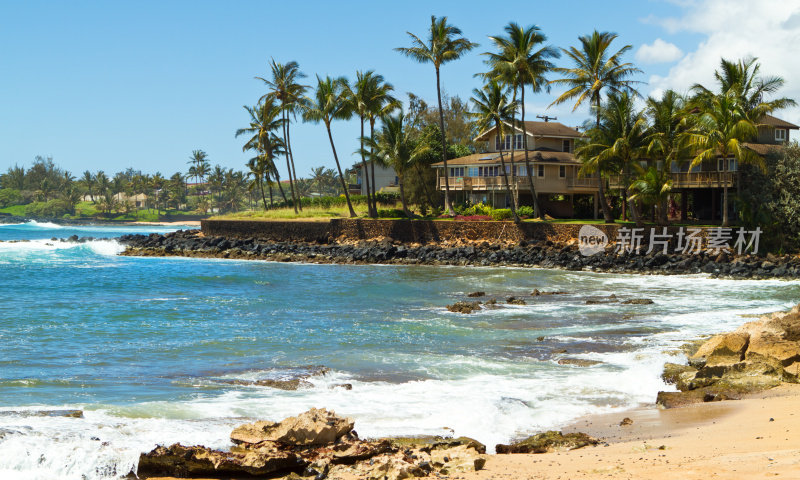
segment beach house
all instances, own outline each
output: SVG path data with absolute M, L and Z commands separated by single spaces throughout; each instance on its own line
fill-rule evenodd
M 501 151 L 505 162 L 512 193 L 518 195 L 520 204 L 532 205 L 532 194 L 526 168 L 523 135 L 527 135 L 528 158 L 535 191 L 544 212 L 555 217 L 574 217 L 576 199 L 583 197 L 591 203 L 595 218 L 597 218 L 597 199 L 598 185 L 597 178 L 579 176 L 581 162 L 574 156 L 575 142 L 584 135 L 576 129 L 554 121 L 525 121 L 524 128 L 507 125 L 509 133 L 500 138 L 495 127 L 479 134 L 473 141 L 484 146 L 484 152 L 448 160 L 449 186 L 451 194 L 456 202 L 487 203 L 499 208 L 509 206 L 512 200 L 507 193 L 502 172 Z M 442 161 L 431 165 L 437 172 L 437 189 L 445 191 L 444 165 Z

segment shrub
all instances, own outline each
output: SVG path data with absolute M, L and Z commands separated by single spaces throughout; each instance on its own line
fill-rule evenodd
M 402 209 L 391 208 L 393 209 L 378 209 L 378 218 L 402 218 L 407 217 Z
M 10 206 L 22 204 L 23 202 L 23 198 L 19 190 L 11 189 L 8 188 L 4 189 L 0 189 L 0 208 L 5 208 Z
M 43 218 L 57 218 L 62 217 L 67 214 L 72 213 L 74 209 L 66 202 L 63 200 L 56 199 L 45 202 L 36 202 L 26 205 L 25 210 L 25 216 Z
M 491 215 L 492 207 L 479 202 L 465 210 L 463 214 L 466 216 L 486 216 Z
M 512 213 L 510 209 L 494 209 L 491 213 L 491 218 L 496 221 L 506 220 L 512 218 Z
M 534 211 L 533 207 L 529 206 L 520 206 L 517 211 L 518 215 L 520 216 L 529 217 L 533 217 L 534 215 Z

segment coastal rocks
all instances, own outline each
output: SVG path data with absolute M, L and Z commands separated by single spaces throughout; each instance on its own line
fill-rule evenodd
M 381 241 L 364 240 L 348 243 L 329 240 L 310 242 L 273 241 L 265 239 L 203 236 L 196 229 L 159 235 L 123 235 L 118 240 L 127 247 L 121 255 L 144 256 L 177 256 L 294 262 L 347 264 L 464 265 L 491 266 L 529 266 L 618 273 L 659 274 L 695 274 L 705 272 L 717 277 L 732 278 L 800 278 L 800 256 L 774 256 L 769 262 L 755 255 L 725 256 L 671 254 L 619 255 L 610 252 L 602 253 L 589 257 L 582 256 L 575 245 L 546 242 L 539 243 L 473 242 L 440 243 L 424 245 Z M 543 292 L 535 290 L 531 296 L 562 294 L 566 292 Z
M 466 296 L 470 298 L 475 298 L 482 297 L 486 295 L 486 293 L 482 291 L 478 291 L 467 294 L 469 295 Z
M 662 376 L 666 383 L 674 383 L 680 392 L 659 392 L 657 403 L 667 409 L 691 403 L 741 398 L 745 394 L 775 387 L 783 381 L 797 383 L 800 366 L 800 338 L 795 337 L 800 324 L 800 305 L 789 312 L 767 315 L 754 322 L 748 322 L 733 332 L 715 336 L 703 343 L 694 354 L 689 357 L 689 365 L 666 364 Z
M 360 440 L 352 429 L 353 422 L 323 409 L 314 409 L 294 417 L 278 422 L 258 422 L 237 427 L 230 436 L 236 445 L 228 451 L 216 450 L 201 446 L 160 446 L 140 456 L 137 477 L 142 478 L 165 476 L 187 478 L 281 478 L 290 479 L 361 478 L 379 480 L 395 480 L 433 475 L 442 476 L 462 472 L 473 472 L 482 468 L 486 461 L 485 446 L 469 438 L 454 439 L 435 437 L 396 439 Z
M 481 310 L 481 302 L 477 301 L 471 302 L 464 301 L 460 301 L 446 307 L 448 311 L 456 313 L 469 314 L 476 310 Z
M 496 445 L 496 450 L 498 454 L 528 453 L 545 453 L 558 450 L 572 450 L 584 447 L 588 445 L 597 445 L 599 441 L 584 433 L 572 433 L 566 434 L 556 431 L 549 431 L 534 435 L 524 440 L 508 445 L 500 444 Z
M 506 299 L 506 303 L 508 304 L 515 305 L 526 305 L 527 303 L 522 299 L 512 296 L 511 296 Z
M 531 296 L 540 296 L 559 295 L 563 295 L 568 294 L 568 292 L 560 291 L 541 291 L 537 289 L 534 289 L 531 294 Z
M 350 419 L 338 417 L 325 409 L 312 409 L 295 417 L 290 417 L 278 423 L 261 421 L 251 424 L 242 425 L 233 430 L 231 434 L 231 440 L 237 444 L 258 444 L 264 442 L 274 442 L 289 445 L 321 445 L 333 443 L 340 438 L 353 430 L 354 422 Z
M 621 302 L 621 304 L 628 305 L 649 305 L 654 304 L 654 301 L 650 299 L 641 298 L 639 299 L 632 299 L 626 300 Z
M 561 358 L 556 362 L 560 365 L 569 365 L 581 367 L 588 367 L 603 363 L 600 361 L 593 360 L 574 358 L 567 358 Z

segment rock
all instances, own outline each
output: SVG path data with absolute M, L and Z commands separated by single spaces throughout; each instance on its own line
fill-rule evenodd
M 486 295 L 486 293 L 482 291 L 477 291 L 475 292 L 469 293 L 467 296 L 471 298 L 473 298 L 482 297 Z
M 506 302 L 509 304 L 518 305 L 526 305 L 526 302 L 522 299 L 517 298 L 513 296 L 506 298 Z
M 446 307 L 448 311 L 456 313 L 469 314 L 476 310 L 481 310 L 480 302 L 477 301 L 473 302 L 460 301 Z
M 233 430 L 231 434 L 231 441 L 236 444 L 258 444 L 262 442 L 274 442 L 286 445 L 299 446 L 332 444 L 339 438 L 352 431 L 354 422 L 346 418 L 337 417 L 334 412 L 330 412 L 325 409 L 317 409 L 314 408 L 295 417 L 290 417 L 278 423 L 263 421 L 242 425 Z
M 792 365 L 800 360 L 800 342 L 785 340 L 780 335 L 769 332 L 760 332 L 759 334 L 752 336 L 746 352 L 744 356 L 748 362 L 760 362 L 767 363 L 776 367 L 784 368 Z
M 499 454 L 522 453 L 545 453 L 557 450 L 574 450 L 589 445 L 596 445 L 600 442 L 584 433 L 572 433 L 566 434 L 556 431 L 548 431 L 530 437 L 524 440 L 508 445 L 500 444 L 496 445 L 496 452 Z
M 358 470 L 359 478 L 364 478 L 367 480 L 400 480 L 409 478 L 426 476 L 427 473 L 421 467 L 414 463 L 406 461 L 405 459 L 391 456 L 374 457 L 370 463 L 364 465 L 362 469 Z
M 665 363 L 661 377 L 666 384 L 677 384 L 682 380 L 683 376 L 687 374 L 693 379 L 697 372 L 696 368 L 686 365 L 682 365 L 671 363 Z M 685 390 L 679 386 L 679 390 Z
M 750 334 L 742 332 L 734 332 L 713 337 L 701 346 L 698 350 L 691 358 L 696 360 L 701 359 L 705 359 L 705 366 L 726 365 L 734 364 L 744 360 L 744 354 L 750 342 Z
M 628 417 L 626 417 L 618 424 L 621 426 L 628 426 L 633 424 L 634 423 L 632 419 Z
M 451 475 L 456 473 L 480 471 L 486 463 L 486 457 L 468 445 L 459 445 L 454 447 L 436 449 L 430 452 L 430 461 L 434 468 L 439 468 L 439 475 Z
M 582 367 L 587 367 L 603 363 L 600 361 L 593 360 L 574 358 L 560 358 L 557 363 L 561 365 L 570 365 Z
M 348 383 L 344 383 L 340 384 L 336 384 L 331 386 L 330 388 L 334 389 L 337 388 L 341 388 L 345 390 L 352 390 L 353 388 L 352 384 Z
M 253 382 L 253 385 L 259 386 L 263 386 L 290 391 L 296 390 L 301 387 L 311 387 L 312 385 L 310 382 L 297 378 L 289 380 L 282 380 L 264 379 Z
M 302 471 L 307 463 L 291 452 L 283 451 L 272 445 L 266 445 L 254 450 L 225 452 L 211 449 L 201 446 L 184 446 L 175 444 L 169 447 L 160 446 L 148 453 L 140 455 L 137 473 L 139 477 L 159 476 L 159 475 L 183 478 L 202 477 L 224 478 L 231 476 L 264 476 L 274 474 L 278 472 L 296 470 Z
M 635 305 L 649 305 L 654 303 L 654 301 L 650 299 L 642 298 L 638 299 L 631 299 L 621 302 L 622 304 Z
M 435 449 L 450 448 L 458 446 L 466 446 L 473 449 L 479 453 L 483 454 L 487 451 L 485 445 L 469 437 L 462 437 L 452 438 L 429 435 L 424 436 L 400 437 L 387 437 L 379 440 L 391 442 L 396 448 L 414 448 L 429 452 Z

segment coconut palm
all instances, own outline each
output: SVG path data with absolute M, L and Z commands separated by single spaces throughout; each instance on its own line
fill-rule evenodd
M 629 79 L 632 75 L 642 72 L 630 63 L 622 63 L 622 56 L 633 47 L 629 44 L 612 54 L 610 50 L 611 43 L 617 38 L 617 34 L 609 32 L 599 32 L 595 30 L 592 34 L 580 37 L 581 48 L 572 47 L 561 51 L 574 63 L 571 68 L 560 67 L 553 69 L 563 77 L 551 80 L 550 84 L 563 85 L 568 88 L 550 106 L 574 101 L 573 111 L 586 102 L 594 106 L 596 118 L 596 128 L 600 127 L 600 105 L 604 89 L 614 93 L 630 92 L 635 93 L 634 85 L 638 82 Z M 614 220 L 605 197 L 605 186 L 601 168 L 598 172 L 599 180 L 599 198 L 606 223 L 613 223 Z
M 369 94 L 367 98 L 367 108 L 366 115 L 370 125 L 370 138 L 374 137 L 375 124 L 378 119 L 386 116 L 396 109 L 401 107 L 401 102 L 390 94 L 395 88 L 389 83 L 384 81 L 384 77 L 377 74 L 370 77 L 369 85 Z M 375 216 L 377 216 L 377 201 L 376 197 L 377 191 L 376 187 L 375 162 L 370 165 L 371 171 L 372 192 L 373 198 L 372 203 L 375 210 Z
M 334 120 L 348 120 L 352 115 L 347 98 L 347 81 L 344 77 L 332 78 L 328 76 L 324 78 L 317 76 L 317 86 L 312 97 L 306 97 L 303 102 L 303 120 L 315 123 L 323 122 L 325 125 L 339 175 L 351 218 L 357 216 L 351 203 L 348 190 L 337 154 L 331 131 L 331 125 Z
M 294 165 L 290 139 L 290 121 L 295 114 L 300 112 L 300 103 L 308 87 L 299 83 L 300 79 L 307 76 L 300 71 L 298 62 L 292 61 L 285 64 L 278 63 L 272 58 L 270 63 L 271 79 L 256 77 L 264 82 L 272 90 L 259 100 L 273 100 L 280 106 L 281 118 L 284 122 L 283 127 L 283 140 L 286 147 L 285 152 L 290 186 L 295 212 L 303 208 L 295 191 L 296 171 Z
M 407 170 L 411 165 L 415 145 L 409 135 L 409 131 L 405 124 L 405 117 L 402 111 L 394 116 L 387 115 L 381 118 L 382 124 L 374 136 L 365 140 L 371 153 L 370 157 L 373 164 L 377 162 L 390 166 L 394 169 L 397 175 L 402 207 L 406 217 L 411 218 L 412 214 L 407 205 L 404 187 L 404 178 Z
M 96 186 L 96 177 L 87 169 L 83 174 L 80 181 L 82 185 L 85 190 L 90 196 L 91 201 L 94 202 L 94 193 Z
M 691 163 L 690 168 L 700 165 L 703 161 L 715 161 L 718 157 L 727 160 L 734 157 L 738 166 L 747 163 L 754 164 L 764 169 L 763 158 L 751 150 L 744 147 L 744 142 L 757 136 L 757 126 L 748 116 L 741 104 L 736 90 L 729 90 L 726 94 L 700 98 L 695 105 L 699 108 L 694 127 L 687 135 L 688 144 L 696 153 Z M 728 205 L 728 181 L 723 181 L 723 226 L 729 226 Z
M 662 168 L 660 169 L 656 166 L 651 166 L 646 170 L 638 166 L 640 177 L 634 180 L 629 189 L 632 194 L 630 200 L 636 202 L 641 201 L 645 206 L 654 207 L 656 210 L 656 217 L 659 224 L 664 225 L 668 224 L 668 203 L 669 195 L 672 189 L 672 180 L 669 171 Z
M 347 90 L 347 97 L 349 104 L 349 109 L 359 117 L 360 129 L 360 152 L 362 164 L 362 182 L 366 187 L 366 191 L 368 210 L 368 214 L 373 218 L 377 217 L 377 207 L 373 205 L 371 191 L 370 177 L 366 161 L 366 153 L 364 149 L 364 140 L 365 136 L 364 128 L 365 117 L 367 117 L 369 108 L 369 100 L 372 94 L 374 71 L 370 70 L 366 72 L 360 71 L 356 72 L 356 80 L 352 86 L 348 85 Z
M 550 90 L 545 77 L 548 72 L 554 68 L 554 64 L 548 59 L 557 58 L 561 55 L 554 47 L 542 45 L 547 39 L 538 26 L 531 26 L 524 28 L 515 22 L 511 22 L 504 28 L 508 36 L 489 36 L 499 51 L 498 53 L 487 52 L 487 63 L 491 68 L 489 75 L 499 79 L 506 78 L 514 87 L 514 100 L 516 100 L 516 88 L 520 87 L 521 99 L 520 103 L 521 111 L 521 120 L 523 132 L 523 145 L 526 170 L 535 213 L 539 218 L 544 219 L 544 213 L 540 207 L 535 189 L 533 177 L 533 169 L 529 161 L 527 132 L 525 128 L 525 87 L 530 86 L 533 94 Z M 513 171 L 513 149 L 512 151 L 512 173 Z M 512 141 L 512 148 L 516 145 Z
M 454 215 L 454 211 L 449 193 L 449 174 L 447 163 L 446 134 L 442 104 L 441 93 L 440 68 L 444 64 L 458 59 L 479 45 L 461 36 L 462 33 L 460 29 L 447 23 L 447 17 L 437 18 L 431 15 L 431 22 L 427 35 L 427 43 L 414 34 L 407 32 L 412 41 L 412 47 L 404 48 L 395 48 L 395 50 L 421 63 L 432 63 L 435 69 L 440 125 L 442 136 L 442 154 L 445 176 L 445 205 L 450 215 Z
M 479 129 L 484 130 L 494 127 L 501 139 L 505 131 L 505 125 L 511 118 L 517 107 L 516 103 L 508 101 L 508 89 L 502 86 L 495 80 L 491 80 L 481 89 L 473 89 L 473 96 L 471 100 L 474 106 L 474 116 Z M 501 166 L 506 192 L 510 200 L 512 193 L 509 183 L 503 151 L 503 142 L 500 142 L 500 154 Z M 515 222 L 520 223 L 513 200 L 510 204 L 513 217 Z
M 256 187 L 259 191 L 263 202 L 264 211 L 268 210 L 265 193 L 263 187 L 264 179 L 266 175 L 266 166 L 260 157 L 253 157 L 246 163 L 249 170 L 249 174 L 253 179 L 248 186 L 248 190 L 252 192 Z M 272 196 L 270 191 L 270 204 L 272 204 Z
M 285 123 L 281 108 L 271 99 L 267 98 L 264 102 L 254 107 L 243 106 L 250 116 L 249 126 L 236 130 L 235 137 L 246 134 L 252 135 L 243 146 L 243 151 L 252 150 L 259 152 L 260 161 L 265 164 L 264 171 L 274 177 L 278 183 L 280 191 L 285 203 L 289 204 L 280 182 L 280 178 L 275 161 L 279 155 L 286 153 L 285 143 L 274 132 Z M 297 204 L 294 209 L 297 210 Z
M 196 182 L 198 181 L 199 173 L 200 169 L 201 169 L 200 165 L 205 164 L 209 161 L 207 161 L 208 155 L 202 150 L 193 150 L 188 163 L 194 167 L 191 171 L 191 176 L 194 177 Z
M 594 127 L 589 133 L 590 142 L 580 148 L 578 154 L 584 161 L 583 172 L 601 174 L 608 171 L 622 172 L 625 189 L 623 197 L 628 196 L 631 170 L 635 170 L 646 150 L 648 127 L 644 113 L 635 109 L 634 96 L 626 92 L 609 94 L 607 101 L 598 109 L 599 126 Z M 641 223 L 635 203 L 628 198 L 627 202 L 623 198 L 623 206 L 628 202 L 634 221 Z

